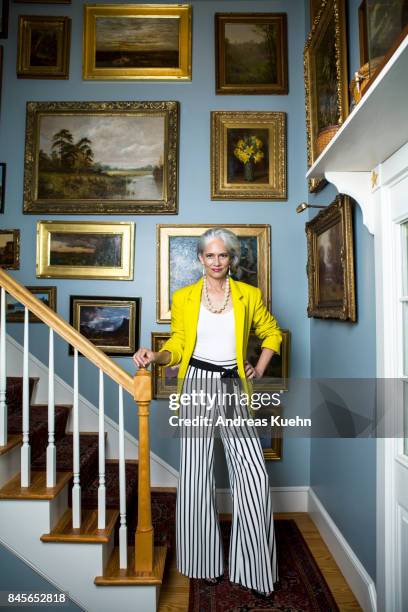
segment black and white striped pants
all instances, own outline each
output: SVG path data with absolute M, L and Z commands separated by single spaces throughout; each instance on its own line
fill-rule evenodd
M 229 581 L 265 592 L 273 591 L 278 577 L 276 546 L 270 488 L 262 448 L 256 428 L 247 424 L 237 427 L 221 424 L 215 425 L 218 416 L 229 417 L 240 415 L 243 419 L 250 416 L 247 407 L 238 402 L 231 408 L 220 392 L 225 391 L 219 372 L 213 372 L 189 365 L 183 385 L 183 393 L 200 390 L 222 399 L 209 411 L 207 402 L 198 402 L 196 406 L 180 406 L 178 418 L 207 417 L 211 423 L 197 427 L 180 424 L 180 465 L 176 509 L 176 567 L 182 574 L 195 578 L 212 578 L 224 574 L 223 547 L 216 505 L 216 491 L 214 473 L 214 433 L 216 428 L 222 440 L 228 469 L 232 498 L 232 520 L 229 550 Z M 237 362 L 217 362 L 224 367 L 233 367 Z M 240 387 L 239 382 L 234 382 L 234 389 L 239 395 Z

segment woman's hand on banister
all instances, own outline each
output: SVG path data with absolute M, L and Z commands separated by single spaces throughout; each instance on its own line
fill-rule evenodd
M 170 355 L 169 351 L 163 350 L 165 351 L 155 352 L 150 349 L 144 347 L 140 347 L 133 356 L 133 360 L 138 367 L 147 367 L 151 363 L 157 363 L 160 365 L 166 365 L 170 360 Z

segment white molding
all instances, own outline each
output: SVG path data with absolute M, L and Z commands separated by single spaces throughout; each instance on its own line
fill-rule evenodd
M 376 612 L 377 608 L 377 600 L 375 584 L 370 576 L 344 537 L 312 488 L 309 489 L 309 514 L 314 522 L 331 553 L 364 612 Z
M 374 200 L 373 195 L 374 191 L 371 187 L 370 178 L 370 172 L 325 172 L 325 178 L 337 188 L 338 192 L 348 195 L 355 199 L 359 205 L 362 211 L 363 223 L 371 234 L 374 234 Z
M 308 496 L 309 486 L 284 486 L 282 487 L 270 487 L 272 498 L 272 504 L 273 512 L 307 512 L 308 504 Z M 232 513 L 232 505 L 231 492 L 229 488 L 218 488 L 216 492 L 217 506 L 218 511 L 222 513 Z
M 177 486 L 178 471 L 151 450 L 151 486 L 173 487 Z M 36 357 L 30 353 L 29 358 L 29 368 L 30 376 L 38 376 L 40 380 L 36 392 L 35 399 L 36 403 L 47 403 L 48 393 L 48 367 Z M 97 431 L 99 411 L 88 399 L 79 393 L 79 421 L 80 431 Z M 23 347 L 11 336 L 7 334 L 7 364 L 8 376 L 21 376 L 21 371 L 22 359 L 18 358 L 23 355 Z M 108 435 L 106 458 L 118 458 L 119 454 L 118 440 L 119 436 L 119 428 L 116 422 L 105 414 L 105 429 Z M 73 388 L 65 381 L 55 374 L 55 400 L 56 404 L 66 403 L 71 404 L 73 400 Z M 136 459 L 138 455 L 138 440 L 125 430 L 125 455 L 127 459 Z M 68 422 L 67 430 L 72 430 Z

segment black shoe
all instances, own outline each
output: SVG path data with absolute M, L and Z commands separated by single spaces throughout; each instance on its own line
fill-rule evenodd
M 203 579 L 205 583 L 209 586 L 214 586 L 218 584 L 222 581 L 223 577 L 223 575 L 222 575 L 215 578 L 209 579 L 207 578 Z
M 268 592 L 270 593 L 261 592 L 257 590 L 252 588 L 251 591 L 252 594 L 256 597 L 263 600 L 269 600 L 273 597 L 274 591 Z

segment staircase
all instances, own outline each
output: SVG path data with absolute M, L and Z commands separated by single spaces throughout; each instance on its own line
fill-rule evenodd
M 151 395 L 151 381 L 149 372 L 139 371 L 134 380 L 100 351 L 8 275 L 0 269 L 1 300 L 0 355 L 0 540 L 35 567 L 80 606 L 89 611 L 133 610 L 153 611 L 157 610 L 167 553 L 175 544 L 174 530 L 176 489 L 150 487 L 150 457 L 148 420 Z M 53 334 L 55 330 L 75 348 L 74 368 L 78 368 L 78 351 L 93 361 L 100 371 L 98 432 L 79 432 L 78 371 L 74 370 L 73 401 L 71 405 L 54 403 Z M 48 391 L 48 404 L 34 403 L 39 378 L 28 377 L 28 354 L 29 310 L 50 327 L 50 353 Z M 23 377 L 7 377 L 5 297 L 6 290 L 26 306 Z M 106 460 L 106 434 L 104 423 L 103 377 L 105 373 L 119 383 L 119 458 Z M 139 460 L 124 460 L 123 390 L 132 391 L 139 408 Z M 73 432 L 67 429 L 68 422 L 73 422 Z

